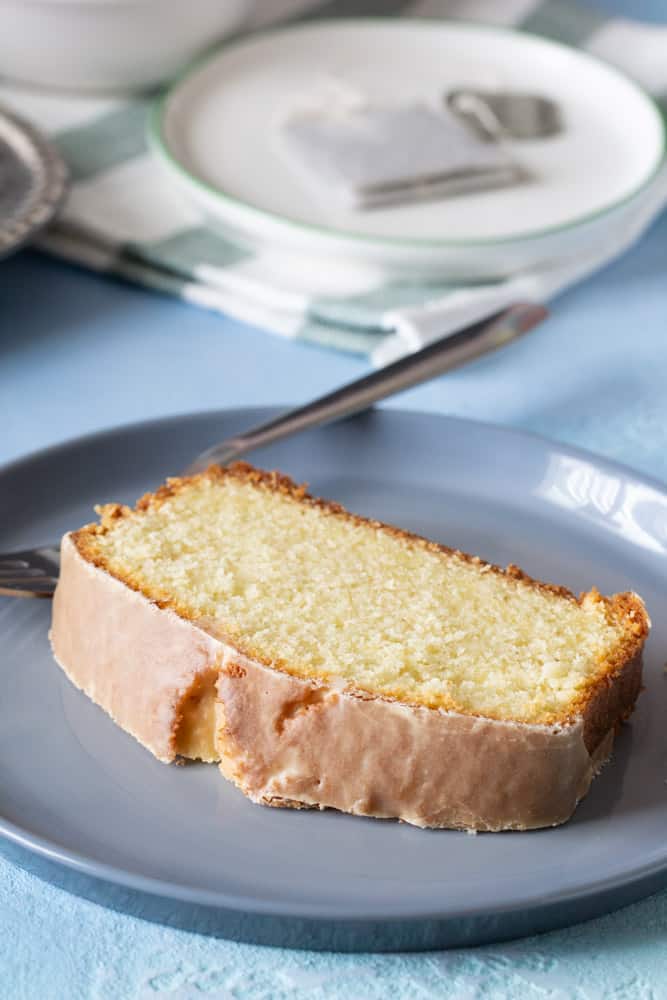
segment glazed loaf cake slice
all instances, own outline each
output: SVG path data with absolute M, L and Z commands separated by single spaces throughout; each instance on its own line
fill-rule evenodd
M 399 818 L 419 826 L 491 830 L 536 828 L 567 821 L 611 748 L 616 727 L 632 710 L 641 685 L 641 653 L 650 624 L 641 599 L 630 592 L 605 599 L 595 589 L 577 599 L 568 591 L 536 582 L 511 565 L 505 570 L 314 498 L 286 477 L 241 464 L 171 481 L 131 509 L 114 504 L 99 508 L 100 521 L 63 538 L 61 577 L 54 600 L 51 638 L 56 659 L 74 682 L 162 761 L 182 756 L 219 761 L 222 772 L 256 802 L 297 807 L 330 807 L 361 815 Z

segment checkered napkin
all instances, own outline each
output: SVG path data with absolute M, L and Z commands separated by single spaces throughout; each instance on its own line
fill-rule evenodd
M 368 355 L 380 366 L 516 298 L 532 296 L 543 301 L 603 265 L 631 245 L 667 203 L 667 168 L 631 225 L 597 255 L 546 271 L 529 273 L 498 284 L 467 287 L 390 283 L 360 266 L 355 286 L 337 283 L 336 273 L 327 269 L 328 288 L 290 261 L 240 249 L 212 230 L 172 186 L 146 146 L 146 114 L 152 100 L 141 97 L 129 100 L 52 95 L 0 85 L 0 101 L 32 120 L 55 138 L 71 169 L 74 186 L 67 207 L 57 223 L 39 239 L 40 245 L 49 252 L 95 270 L 110 272 L 248 322 L 280 335 Z M 517 27 L 579 47 L 616 64 L 667 104 L 667 28 L 614 18 L 564 0 L 422 0 L 416 3 L 351 0 L 274 0 L 261 6 L 257 24 L 283 19 L 392 12 L 398 15 L 461 18 Z

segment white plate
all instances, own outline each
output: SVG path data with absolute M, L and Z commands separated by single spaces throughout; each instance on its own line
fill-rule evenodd
M 151 131 L 155 146 L 184 191 L 230 234 L 253 245 L 278 245 L 307 255 L 346 256 L 387 267 L 484 275 L 510 273 L 520 267 L 600 246 L 630 216 L 665 155 L 665 125 L 657 106 L 639 87 L 611 67 L 571 48 L 518 32 L 487 27 L 408 19 L 375 19 L 306 24 L 267 33 L 227 46 L 176 84 L 155 111 Z M 364 212 L 346 208 L 310 189 L 292 168 L 280 142 L 280 125 L 290 110 L 327 92 L 333 78 L 373 102 L 420 99 L 437 108 L 448 90 L 464 85 L 536 91 L 557 101 L 563 112 L 565 131 L 549 139 L 511 144 L 514 154 L 535 178 L 533 182 L 499 190 Z

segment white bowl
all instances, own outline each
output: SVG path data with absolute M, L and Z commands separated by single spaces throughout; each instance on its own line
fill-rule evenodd
M 207 47 L 237 29 L 255 6 L 255 0 L 95 0 L 0 0 L 0 71 L 3 76 L 20 82 L 69 90 L 127 92 L 153 86 L 173 76 Z

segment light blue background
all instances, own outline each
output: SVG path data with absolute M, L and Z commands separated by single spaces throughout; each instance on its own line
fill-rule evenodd
M 338 956 L 279 951 L 207 939 L 115 914 L 38 881 L 2 858 L 0 848 L 0 997 L 6 1000 L 135 998 L 269 1000 L 329 998 L 531 997 L 634 1000 L 667 998 L 667 892 L 587 925 L 504 946 L 419 956 Z M 78 271 L 27 251 L 0 266 L 0 462 L 86 431 L 161 415 L 220 407 L 305 400 L 364 372 L 366 361 L 276 339 L 252 328 L 157 295 Z M 553 316 L 529 337 L 506 350 L 401 396 L 393 405 L 468 416 L 523 427 L 600 452 L 667 481 L 667 218 L 665 214 L 632 252 L 556 302 Z M 632 14 L 667 20 L 667 2 L 633 3 Z M 630 4 L 607 0 L 606 10 L 630 12 Z

